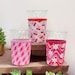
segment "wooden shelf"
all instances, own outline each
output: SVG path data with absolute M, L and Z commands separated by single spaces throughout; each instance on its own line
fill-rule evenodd
M 33 60 L 30 64 L 23 66 L 16 66 L 12 65 L 11 60 L 11 51 L 10 50 L 6 50 L 4 55 L 2 56 L 0 56 L 0 73 L 10 73 L 12 69 L 17 69 L 15 68 L 22 70 L 20 71 L 25 72 L 26 69 L 30 69 L 34 72 L 33 73 L 39 74 L 40 73 L 45 73 L 45 71 L 50 71 L 57 72 L 61 70 L 62 72 L 66 73 L 68 71 L 69 65 L 66 63 L 62 64 L 64 65 L 60 67 L 56 66 L 51 66 L 47 65 L 45 61 L 42 61 L 38 62 L 40 61 L 34 62 Z
M 31 46 L 32 50 L 32 55 L 40 56 L 45 56 L 46 54 L 45 55 L 46 51 L 46 45 L 33 45 Z M 40 55 L 40 54 L 41 54 L 42 55 Z

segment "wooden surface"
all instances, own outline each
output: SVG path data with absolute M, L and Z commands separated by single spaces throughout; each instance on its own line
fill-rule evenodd
M 32 47 L 32 50 L 46 50 L 46 45 L 32 45 L 31 49 Z
M 35 75 L 46 75 L 44 74 L 32 74 Z M 70 75 L 68 73 L 64 73 L 66 74 L 62 74 L 65 75 Z M 1 74 L 4 75 L 12 75 L 10 74 Z M 27 74 L 23 74 L 21 75 L 25 75 Z
M 46 75 L 44 74 L 32 74 L 35 75 Z M 4 75 L 12 75 L 10 74 L 1 74 Z M 70 75 L 66 73 L 65 73 L 64 75 Z M 25 75 L 27 74 L 23 74 L 21 75 Z
M 46 51 L 46 45 L 32 45 L 31 49 L 32 47 L 32 55 L 40 56 L 45 56 L 46 54 L 45 55 Z M 41 54 L 42 55 L 40 55 L 40 54 Z
M 50 71 L 57 72 L 61 70 L 62 72 L 66 73 L 67 72 L 69 67 L 68 64 L 64 63 L 63 66 L 60 67 L 56 66 L 52 67 L 52 66 L 47 65 L 45 61 L 40 61 L 34 62 L 34 61 L 29 64 L 30 65 L 20 66 L 13 66 L 11 62 L 11 51 L 10 50 L 6 50 L 4 55 L 2 56 L 0 56 L 0 73 L 10 73 L 12 69 L 18 68 L 19 69 L 23 71 L 21 72 L 25 72 L 26 69 L 30 69 L 34 72 L 32 73 L 37 73 L 37 74 L 41 73 L 45 73 L 45 71 Z M 32 58 L 31 57 L 31 59 L 32 59 Z M 39 59 L 39 58 L 38 57 L 38 59 Z

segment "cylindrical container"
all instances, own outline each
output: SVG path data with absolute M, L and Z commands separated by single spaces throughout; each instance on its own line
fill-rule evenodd
M 26 39 L 22 37 L 21 38 L 19 37 L 19 38 L 17 38 L 16 39 L 14 38 L 12 39 L 12 41 L 11 41 L 11 57 L 12 57 L 12 64 L 17 66 L 25 65 L 30 63 L 30 56 L 31 56 L 31 40 L 26 38 Z M 24 36 L 24 34 L 22 36 Z M 20 39 L 19 39 L 20 38 Z M 22 39 L 23 38 L 23 39 Z
M 66 45 L 66 41 L 65 36 L 66 36 L 66 32 L 52 32 L 48 33 L 50 34 L 49 38 L 47 38 L 46 43 L 46 60 L 47 64 L 49 64 L 51 66 L 62 66 L 63 62 L 64 63 L 65 49 Z
M 32 10 L 27 13 L 29 13 L 33 16 L 29 16 L 28 18 L 28 22 L 30 34 L 30 38 L 31 38 L 32 45 L 42 45 L 46 43 L 46 31 L 47 21 L 47 17 L 46 19 L 45 15 L 47 11 L 48 10 Z
M 32 41 L 32 45 L 44 45 L 46 42 L 46 31 L 47 19 L 45 18 L 30 18 L 32 19 L 28 19 L 28 21 L 30 32 L 30 37 Z
M 31 15 L 28 17 L 28 20 L 29 29 L 30 33 L 29 31 L 32 45 L 32 50 L 39 50 L 38 51 L 37 53 L 36 52 L 34 52 L 34 55 L 37 55 L 35 54 L 39 55 L 37 54 L 38 52 L 39 53 L 40 50 L 43 50 L 42 53 L 44 52 L 45 54 L 44 50 L 45 51 L 46 37 L 46 31 L 47 21 L 47 17 L 45 17 L 45 16 L 47 12 L 47 10 L 31 10 L 27 12 Z M 33 51 L 32 52 L 33 55 Z M 35 49 L 35 48 L 36 48 L 37 49 Z

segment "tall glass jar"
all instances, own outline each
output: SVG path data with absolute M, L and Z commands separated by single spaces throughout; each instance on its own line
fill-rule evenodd
M 20 31 L 16 30 L 12 30 L 12 33 L 11 33 L 13 37 L 11 41 L 11 52 L 12 64 L 15 65 L 20 66 L 25 65 L 30 63 L 31 49 L 31 38 L 30 40 L 27 36 L 27 31 L 22 31 L 18 30 Z
M 47 64 L 49 64 L 51 66 L 62 66 L 62 65 L 64 62 L 65 53 L 66 43 L 66 37 L 67 33 L 66 32 L 54 31 L 50 31 L 49 34 L 48 38 L 46 40 L 46 60 Z
M 46 37 L 46 32 L 47 20 L 46 13 L 47 15 L 47 10 L 28 10 L 28 15 L 29 13 L 28 20 L 29 29 L 30 33 L 29 31 L 32 45 L 32 50 L 43 50 L 42 52 L 40 51 L 39 52 L 43 53 L 43 51 L 45 51 Z M 38 53 L 37 52 L 37 54 L 38 54 Z

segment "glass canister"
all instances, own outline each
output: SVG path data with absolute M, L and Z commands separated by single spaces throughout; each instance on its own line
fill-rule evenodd
M 46 40 L 46 35 L 45 37 L 46 33 L 47 19 L 45 16 L 47 12 L 47 10 L 31 10 L 27 12 L 30 13 L 31 16 L 28 17 L 28 22 L 30 34 L 30 37 L 32 41 L 32 45 L 40 45 L 45 44 Z
M 29 13 L 28 20 L 29 29 L 30 33 L 29 31 L 32 45 L 32 50 L 44 50 L 45 51 L 46 37 L 46 32 L 47 20 L 46 13 L 47 15 L 47 10 L 28 10 L 28 15 Z
M 62 66 L 62 65 L 64 62 L 65 53 L 66 43 L 66 38 L 65 40 L 66 36 L 67 33 L 66 32 L 52 31 L 51 32 L 50 30 L 49 35 L 46 41 L 46 60 L 47 64 L 49 64 L 51 66 Z
M 22 31 L 20 31 L 20 34 L 19 31 L 15 31 L 15 33 L 14 34 L 16 37 L 13 37 L 13 39 L 11 40 L 11 57 L 12 57 L 12 64 L 17 66 L 25 65 L 30 63 L 30 56 L 31 56 L 31 40 L 23 36 L 25 36 L 25 32 Z M 14 32 L 14 31 L 12 33 Z M 17 34 L 17 35 L 16 34 Z M 20 36 L 19 36 L 20 35 Z M 21 36 L 22 35 L 22 36 Z M 18 37 L 17 37 L 18 36 Z

